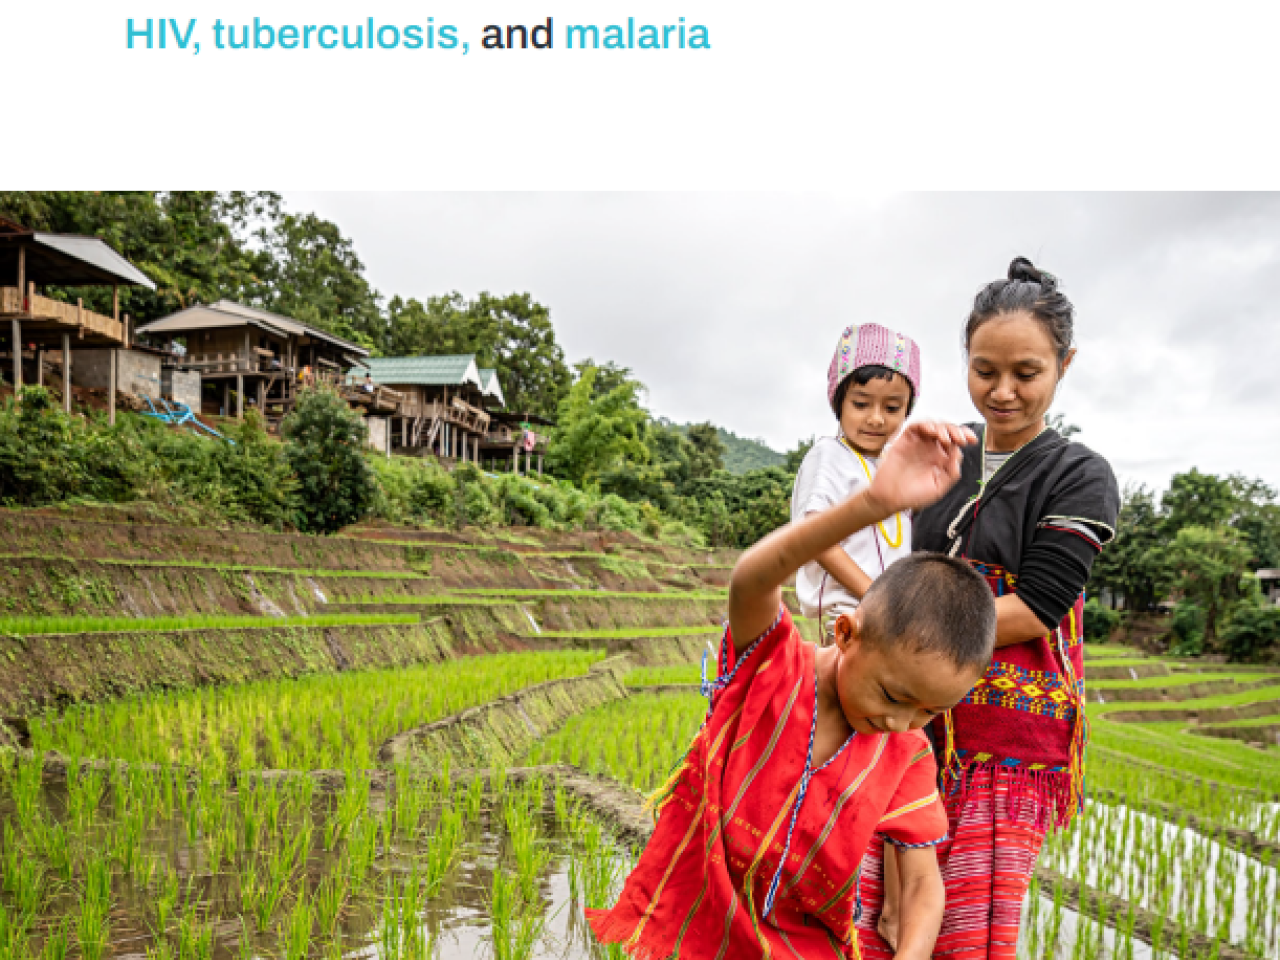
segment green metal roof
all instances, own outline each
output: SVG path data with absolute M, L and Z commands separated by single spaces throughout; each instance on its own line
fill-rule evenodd
M 505 404 L 505 399 L 500 382 L 497 377 L 497 371 L 493 368 L 479 368 L 478 372 L 483 393 L 495 399 L 500 406 Z
M 374 382 L 393 387 L 399 385 L 437 385 L 452 386 L 470 383 L 483 391 L 484 387 L 473 354 L 435 356 L 370 358 L 364 361 Z M 364 370 L 354 370 L 348 375 L 363 380 Z

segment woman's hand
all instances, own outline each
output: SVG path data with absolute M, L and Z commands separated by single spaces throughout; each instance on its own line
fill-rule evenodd
M 977 437 L 968 428 L 945 423 L 927 421 L 910 424 L 887 449 L 868 490 L 868 494 L 887 516 L 907 509 L 920 509 L 934 503 L 959 479 L 962 453 L 961 447 L 977 442 Z

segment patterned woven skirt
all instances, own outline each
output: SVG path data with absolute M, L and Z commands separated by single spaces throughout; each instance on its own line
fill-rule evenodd
M 1050 803 L 1009 769 L 993 768 L 970 786 L 963 795 L 947 799 L 949 839 L 937 847 L 946 893 L 946 910 L 934 954 L 935 960 L 1015 960 L 1023 902 L 1046 831 Z M 861 900 L 863 909 L 857 925 L 864 960 L 892 960 L 894 953 L 876 931 L 881 908 L 883 841 L 875 837 L 862 862 Z

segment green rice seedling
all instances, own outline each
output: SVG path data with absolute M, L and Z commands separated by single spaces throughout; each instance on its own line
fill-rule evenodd
M 350 882 L 352 894 L 357 895 L 363 892 L 367 878 L 377 855 L 378 823 L 368 818 L 361 818 L 351 829 L 344 852 L 344 859 L 346 874 Z
M 547 849 L 539 840 L 533 814 L 526 803 L 528 795 L 510 796 L 504 807 L 504 816 L 508 840 L 516 863 L 516 875 L 521 895 L 527 903 L 535 900 L 537 880 L 550 858 Z
M 495 804 L 501 800 L 506 789 L 507 773 L 505 765 L 500 763 L 496 763 L 491 767 L 489 781 L 489 789 L 492 799 Z
M 203 920 L 199 917 L 194 904 L 189 904 L 179 918 L 176 960 L 213 960 L 213 924 L 207 918 Z
M 304 892 L 300 892 L 294 906 L 283 925 L 282 934 L 284 960 L 307 960 L 313 923 L 313 910 L 311 902 L 306 896 Z
M 337 809 L 327 820 L 325 826 L 325 849 L 330 850 L 334 849 L 337 843 L 345 837 L 356 820 L 364 814 L 368 806 L 370 783 L 366 778 L 350 771 L 346 777 L 344 788 L 339 798 Z
M 12 768 L 8 778 L 10 791 L 15 807 L 15 819 L 24 832 L 29 831 L 31 825 L 38 816 L 41 808 L 42 776 L 43 758 L 38 753 L 30 758 L 19 758 Z
M 68 819 L 82 830 L 86 829 L 92 824 L 106 791 L 107 786 L 104 774 L 99 770 L 88 770 L 77 776 L 70 775 L 72 769 L 78 769 L 77 764 L 68 767 L 67 788 Z
M 318 928 L 323 935 L 332 935 L 335 931 L 347 894 L 347 880 L 336 870 L 328 873 L 316 888 L 314 896 L 315 919 Z
M 434 787 L 429 781 L 411 781 L 407 769 L 397 771 L 394 810 L 394 832 L 401 837 L 411 837 L 416 834 L 424 814 L 434 800 Z
M 44 865 L 35 857 L 21 857 L 11 873 L 6 872 L 5 885 L 13 897 L 13 901 L 21 916 L 31 918 L 41 911 L 44 905 L 49 886 Z
M 19 635 L 136 632 L 171 632 L 181 630 L 213 629 L 220 630 L 263 626 L 263 617 L 248 615 L 193 615 L 140 618 L 124 617 L 59 616 L 0 616 L 0 634 Z M 290 627 L 318 627 L 360 624 L 413 624 L 419 619 L 413 614 L 376 614 L 336 614 L 271 618 L 271 628 Z
M 608 906 L 611 902 L 617 885 L 626 866 L 605 832 L 598 822 L 589 819 L 581 833 L 582 855 L 579 868 L 581 873 L 580 883 L 585 907 L 592 909 L 600 909 Z
M 64 881 L 70 881 L 73 875 L 74 859 L 71 838 L 65 825 L 60 823 L 50 823 L 38 816 L 32 823 L 33 830 L 31 838 L 38 853 L 43 857 L 53 872 Z
M 127 877 L 132 877 L 143 861 L 142 846 L 145 829 L 145 811 L 139 806 L 128 809 L 122 819 L 116 823 L 113 833 L 113 841 L 111 849 L 112 857 L 120 867 L 122 873 Z
M 494 872 L 490 893 L 491 946 L 495 960 L 529 960 L 542 937 L 546 922 L 540 904 L 521 900 L 519 879 L 500 869 Z
M 253 933 L 247 917 L 242 914 L 240 918 L 240 934 L 237 941 L 238 949 L 238 960 L 255 960 L 256 954 Z
M 100 852 L 86 859 L 77 926 L 78 939 L 83 960 L 99 960 L 103 956 L 109 941 L 109 920 L 111 897 L 111 875 L 110 864 L 105 852 Z
M 166 939 L 158 939 L 152 945 L 147 948 L 146 956 L 147 960 L 176 960 L 172 947 Z
M 377 746 L 393 734 L 543 681 L 583 675 L 604 651 L 571 651 L 502 654 L 422 666 L 153 693 L 70 709 L 61 719 L 39 718 L 32 721 L 32 737 L 38 748 L 127 761 L 183 764 L 202 767 L 221 779 L 226 770 L 249 761 L 263 767 L 310 769 L 322 767 L 372 767 Z M 246 745 L 253 738 L 254 756 L 249 760 Z
M 466 823 L 473 824 L 478 821 L 483 807 L 484 785 L 479 775 L 473 775 L 469 783 L 464 797 L 462 809 Z
M 70 923 L 64 918 L 51 926 L 47 934 L 40 956 L 40 960 L 66 960 L 70 953 L 71 945 Z
M 410 873 L 398 879 L 388 876 L 386 883 L 382 914 L 379 924 L 379 937 L 383 958 L 397 958 L 401 960 L 425 960 L 432 952 L 434 938 L 425 933 L 421 920 L 422 881 L 416 866 Z
M 12 915 L 0 902 L 0 960 L 28 960 L 28 951 L 30 916 Z
M 463 830 L 463 820 L 461 811 L 450 807 L 442 810 L 430 840 L 425 859 L 425 888 L 428 897 L 434 897 L 438 895 L 445 880 L 457 859 L 461 847 Z

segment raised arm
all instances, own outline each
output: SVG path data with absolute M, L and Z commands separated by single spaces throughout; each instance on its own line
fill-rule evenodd
M 942 423 L 921 422 L 908 427 L 886 453 L 870 486 L 830 509 L 775 530 L 745 552 L 735 567 L 729 591 L 729 621 L 736 648 L 741 650 L 771 625 L 781 604 L 781 587 L 798 569 L 850 535 L 901 510 L 921 508 L 939 499 L 959 478 L 961 446 L 977 441 L 969 429 Z

